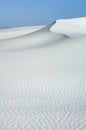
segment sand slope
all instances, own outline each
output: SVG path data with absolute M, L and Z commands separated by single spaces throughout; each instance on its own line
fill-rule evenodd
M 70 20 L 67 24 L 63 25 L 59 20 L 59 26 L 57 21 L 48 26 L 36 31 L 36 32 L 24 34 L 22 29 L 21 31 L 23 35 L 17 32 L 16 35 L 18 37 L 10 37 L 8 34 L 8 40 L 6 35 L 4 37 L 0 42 L 0 129 L 3 130 L 86 130 L 86 59 L 86 32 L 85 23 L 82 28 L 78 23 L 82 23 L 83 18 L 73 19 L 74 23 Z M 76 27 L 77 31 L 80 27 L 81 32 L 74 31 L 75 26 L 74 22 L 77 23 Z M 65 28 L 62 32 L 62 24 Z M 67 22 L 63 19 L 63 23 Z M 15 32 L 15 28 L 11 31 Z M 72 25 L 73 30 L 70 29 Z M 0 32 L 0 36 L 3 34 Z M 70 27 L 70 23 L 72 24 Z M 7 33 L 4 31 L 5 34 Z M 58 30 L 59 27 L 59 31 Z
M 45 26 L 33 26 L 31 27 L 23 27 L 15 28 L 5 29 L 1 29 L 0 32 L 0 40 L 2 40 L 16 37 L 24 35 L 28 33 L 31 33 L 40 29 L 44 27 Z
M 83 18 L 84 17 L 75 19 L 74 18 L 72 19 L 64 19 L 58 20 L 57 19 L 56 24 L 53 25 L 50 30 L 51 30 L 51 32 L 59 33 L 69 35 L 67 36 L 76 37 L 80 37 L 85 35 L 86 37 L 86 18 L 85 17 Z

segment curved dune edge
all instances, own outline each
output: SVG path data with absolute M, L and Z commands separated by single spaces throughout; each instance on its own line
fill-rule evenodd
M 15 34 L 18 36 L 8 39 L 4 39 L 0 41 L 0 130 L 86 130 L 86 36 L 79 33 L 74 32 L 74 28 L 72 33 L 70 23 L 71 22 L 73 28 L 74 25 L 71 19 L 66 25 L 64 32 L 51 32 L 51 29 L 54 25 L 54 31 L 58 31 L 57 26 L 57 21 L 48 26 L 31 33 L 27 33 L 23 35 Z M 59 29 L 64 25 L 62 24 L 60 25 Z M 66 29 L 68 25 L 69 33 Z M 76 28 L 78 31 L 77 22 Z M 22 33 L 24 31 L 21 29 Z M 74 36 L 72 35 L 77 34 Z M 80 22 L 81 24 L 81 19 Z
M 0 50 L 1 52 L 6 51 L 15 51 L 29 49 L 27 50 L 31 49 L 35 49 L 49 46 L 56 44 L 57 44 L 62 41 L 68 38 L 66 35 L 60 34 L 55 34 L 51 32 L 50 33 L 50 29 L 55 22 L 51 24 L 50 25 L 36 31 L 32 32 L 22 35 L 12 38 L 2 40 L 0 43 Z
M 44 27 L 45 26 L 33 26 L 31 27 L 26 27 L 12 28 L 8 29 L 0 30 L 0 40 L 6 40 L 10 38 L 13 38 L 21 36 L 27 34 L 31 33 L 40 29 Z
M 83 18 L 78 18 L 68 19 L 64 19 L 58 20 L 57 19 L 56 24 L 53 25 L 50 29 L 51 32 L 63 34 L 67 35 L 71 37 L 75 37 L 86 36 L 86 18 L 84 17 L 85 18 L 81 17 Z

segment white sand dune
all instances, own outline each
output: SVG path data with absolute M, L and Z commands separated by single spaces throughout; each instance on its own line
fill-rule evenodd
M 86 130 L 86 26 L 85 22 L 86 18 L 77 18 L 79 19 L 61 20 L 57 21 L 50 25 L 43 28 L 36 28 L 35 32 L 30 33 L 29 28 L 21 29 L 16 29 L 20 31 L 17 31 L 14 29 L 9 30 L 9 34 L 6 34 L 6 31 L 0 31 L 0 39 L 1 37 L 0 44 L 0 129 L 3 130 Z M 12 31 L 12 37 L 10 35 Z
M 29 26 L 31 27 L 25 27 L 15 28 L 3 29 L 5 30 L 1 29 L 0 32 L 0 40 L 2 40 L 16 37 L 24 35 L 28 33 L 31 33 L 40 29 L 44 27 L 45 26 L 31 26 L 33 27 Z
M 86 37 L 86 18 L 78 18 L 76 19 L 72 18 L 74 19 L 69 19 L 65 20 L 67 19 L 63 20 L 65 19 L 57 20 L 55 25 L 54 23 L 54 27 L 53 25 L 50 30 L 51 30 L 51 32 L 59 33 L 69 35 L 67 36 L 75 37 L 80 36 L 78 37 L 85 35 Z
M 9 39 L 11 38 L 3 40 L 2 40 L 0 44 L 0 51 L 12 51 L 23 50 L 27 49 L 40 48 L 52 45 L 53 44 L 57 44 L 57 42 L 63 41 L 66 37 L 67 39 L 67 36 L 63 34 L 55 34 L 51 32 L 50 33 L 50 29 L 54 23 L 50 25 L 39 30 L 29 34 L 28 32 L 27 34 L 14 38 L 16 37 Z

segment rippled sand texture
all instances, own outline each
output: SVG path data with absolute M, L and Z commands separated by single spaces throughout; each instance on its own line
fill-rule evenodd
M 62 20 L 58 20 L 52 24 L 48 26 L 44 27 L 40 26 L 36 27 L 18 28 L 14 29 L 0 30 L 0 130 L 86 130 L 86 18 L 77 18 L 79 19 Z

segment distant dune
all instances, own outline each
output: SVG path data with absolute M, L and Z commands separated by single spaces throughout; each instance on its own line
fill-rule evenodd
M 86 130 L 86 17 L 80 18 L 57 20 L 48 26 L 39 26 L 29 27 L 13 28 L 4 30 L 0 30 L 0 129 L 3 130 Z
M 4 26 L 0 26 L 0 29 L 7 29 L 11 27 Z

